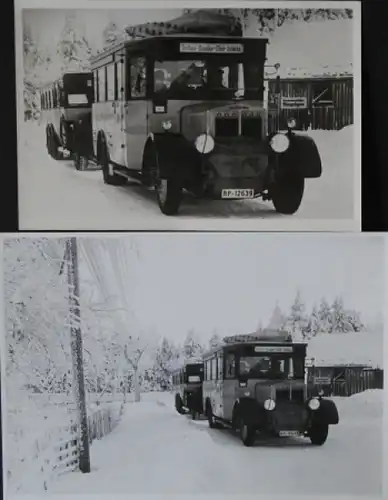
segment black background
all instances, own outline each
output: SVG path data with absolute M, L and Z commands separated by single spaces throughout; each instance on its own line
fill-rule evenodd
M 363 17 L 362 86 L 362 231 L 384 231 L 388 229 L 388 191 L 387 187 L 388 165 L 388 32 L 386 24 L 388 5 L 387 0 L 363 0 L 362 5 Z M 18 230 L 16 116 L 15 75 L 14 30 L 14 18 L 12 2 L 5 2 L 1 12 L 10 20 L 4 23 L 1 31 L 2 41 L 1 76 L 2 83 L 1 102 L 1 146 L 2 150 L 0 172 L 0 231 L 11 232 Z

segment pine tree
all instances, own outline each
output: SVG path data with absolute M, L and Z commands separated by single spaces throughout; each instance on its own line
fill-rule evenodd
M 321 332 L 326 333 L 327 333 L 331 332 L 332 328 L 331 322 L 332 320 L 331 310 L 326 298 L 323 297 L 321 300 L 318 312 L 318 315 L 320 327 Z
M 276 28 L 281 26 L 285 23 L 291 21 L 303 21 L 308 22 L 322 20 L 351 19 L 353 16 L 353 11 L 350 9 L 267 9 L 235 9 L 225 8 L 223 9 L 205 9 L 221 14 L 232 15 L 241 23 L 245 36 L 257 36 L 258 32 L 262 35 L 272 33 Z M 186 14 L 188 10 L 192 12 L 199 9 L 186 9 Z
M 63 28 L 60 41 L 57 47 L 57 54 L 62 62 L 62 72 L 75 70 L 76 71 L 81 71 L 88 70 L 90 66 L 89 61 L 92 52 L 89 44 L 84 35 L 84 29 L 77 21 L 76 14 L 67 14 L 64 28 Z
M 111 21 L 110 21 L 106 27 L 103 32 L 103 48 L 109 47 L 109 46 L 124 40 L 125 36 L 125 34 L 124 30 L 119 29 L 119 28 L 115 22 Z
M 214 332 L 211 337 L 209 341 L 209 349 L 213 349 L 216 348 L 222 344 L 222 340 L 221 338 L 217 332 Z
M 331 327 L 329 331 L 331 333 L 337 333 L 335 332 L 341 333 L 348 332 L 353 330 L 352 324 L 348 320 L 347 315 L 345 311 L 342 297 L 336 297 L 333 302 L 331 309 Z
M 304 337 L 307 341 L 311 338 L 316 336 L 320 331 L 320 320 L 318 310 L 315 304 L 314 304 L 313 308 L 308 320 L 308 323 L 303 333 L 304 333 Z
M 178 353 L 173 343 L 166 338 L 163 338 L 161 344 L 157 350 L 155 357 L 155 361 L 153 371 L 155 384 L 162 389 L 169 389 L 171 385 L 170 375 L 174 368 L 173 365 L 177 358 Z
M 360 313 L 354 310 L 349 310 L 351 311 L 346 311 L 346 318 L 347 322 L 351 325 L 352 329 L 352 331 L 356 332 L 365 331 L 365 326 L 362 321 L 361 318 Z
M 298 289 L 294 302 L 291 307 L 291 311 L 283 326 L 283 328 L 291 333 L 294 341 L 299 341 L 303 339 L 303 333 L 307 325 L 308 321 L 305 311 L 305 305 L 302 299 L 300 291 Z
M 270 330 L 280 330 L 284 324 L 285 322 L 286 317 L 279 306 L 277 302 L 276 305 L 269 322 L 266 328 Z
M 183 354 L 185 361 L 196 360 L 200 358 L 203 353 L 203 349 L 194 331 L 190 329 L 185 339 L 183 347 Z

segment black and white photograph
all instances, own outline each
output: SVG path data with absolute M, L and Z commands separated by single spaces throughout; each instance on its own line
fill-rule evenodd
M 19 228 L 23 230 L 173 230 L 360 231 L 361 207 L 361 2 L 288 1 L 284 2 L 238 2 L 222 9 L 219 2 L 196 2 L 186 8 L 182 2 L 110 2 L 86 0 L 66 2 L 35 0 L 16 1 L 16 64 L 18 103 L 18 172 Z
M 62 499 L 85 495 L 139 498 L 140 494 L 203 498 L 225 495 L 262 497 L 307 498 L 383 498 L 383 348 L 386 238 L 384 234 L 290 233 L 141 233 L 122 235 L 47 233 L 3 237 L 4 331 L 1 353 L 6 498 L 25 498 L 26 493 L 42 499 L 60 494 Z

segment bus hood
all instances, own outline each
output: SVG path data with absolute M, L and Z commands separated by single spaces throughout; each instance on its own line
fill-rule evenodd
M 297 401 L 301 402 L 306 399 L 307 391 L 307 386 L 303 380 L 284 380 L 280 381 L 273 381 L 257 382 L 255 385 L 255 399 L 260 402 L 264 402 L 268 398 L 274 399 L 276 401 Z
M 235 121 L 255 118 L 262 119 L 267 111 L 264 106 L 262 101 L 238 101 L 234 102 L 216 101 L 204 101 L 204 102 L 187 105 L 181 108 L 181 133 L 187 140 L 194 141 L 200 134 L 208 133 L 215 137 L 217 134 L 217 121 L 222 120 L 228 121 L 229 125 L 234 118 Z M 241 126 L 236 126 L 236 130 L 240 132 L 233 133 L 232 126 L 227 135 L 231 137 L 241 134 Z M 258 135 L 261 135 L 261 127 Z

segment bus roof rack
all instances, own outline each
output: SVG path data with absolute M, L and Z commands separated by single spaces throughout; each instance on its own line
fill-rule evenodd
M 258 342 L 277 343 L 292 342 L 292 336 L 289 332 L 280 330 L 265 329 L 256 333 L 236 335 L 225 337 L 223 339 L 224 344 L 229 345 L 227 344 L 246 343 Z
M 203 34 L 241 37 L 243 33 L 240 21 L 230 14 L 221 14 L 211 10 L 199 9 L 193 12 L 185 14 L 179 17 L 166 22 L 149 22 L 126 27 L 125 30 L 128 35 L 134 38 L 145 38 L 155 36 L 163 36 L 173 34 Z

